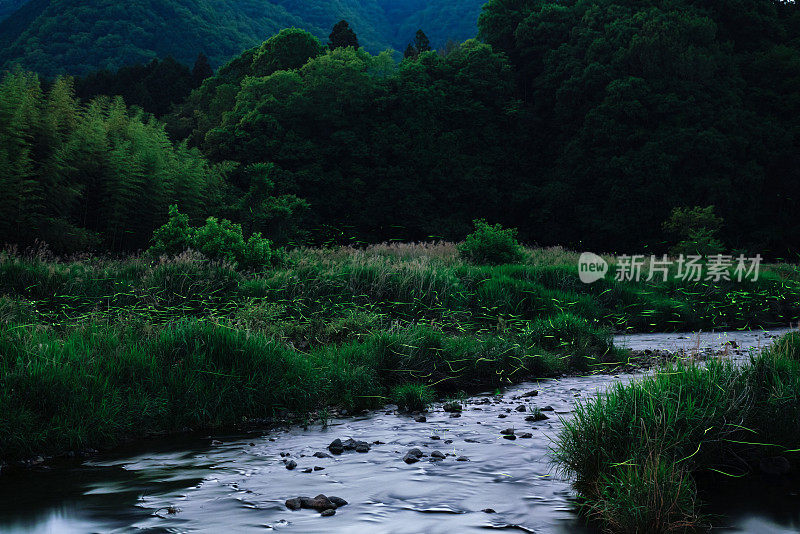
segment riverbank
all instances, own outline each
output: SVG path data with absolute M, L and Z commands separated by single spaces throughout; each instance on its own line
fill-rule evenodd
M 797 445 L 800 434 L 800 331 L 787 334 L 742 366 L 729 361 L 710 360 L 704 366 L 680 365 L 665 368 L 651 377 L 628 384 L 618 384 L 609 391 L 579 404 L 571 421 L 567 421 L 556 442 L 555 456 L 565 474 L 575 478 L 575 489 L 580 493 L 583 513 L 605 530 L 613 532 L 666 532 L 699 530 L 708 527 L 709 521 L 698 493 L 698 486 L 726 485 L 726 479 L 767 479 L 775 483 L 797 476 L 800 460 Z
M 557 376 L 569 372 L 591 373 L 627 360 L 628 355 L 613 346 L 610 335 L 613 330 L 693 329 L 699 326 L 787 324 L 800 303 L 800 279 L 794 266 L 774 266 L 756 283 L 623 283 L 610 279 L 586 286 L 577 278 L 577 255 L 560 249 L 527 250 L 522 264 L 491 267 L 464 263 L 451 243 L 421 245 L 381 245 L 362 250 L 345 248 L 292 251 L 283 266 L 264 272 L 244 272 L 191 253 L 155 261 L 142 257 L 119 260 L 89 257 L 66 260 L 5 254 L 0 257 L 0 458 L 5 461 L 109 447 L 146 434 L 229 427 L 248 421 L 268 421 L 288 412 L 310 417 L 338 407 L 353 411 L 393 401 L 399 387 L 418 392 L 421 399 L 504 386 L 533 377 Z
M 431 405 L 424 421 L 391 405 L 342 417 L 332 410 L 325 423 L 280 426 L 232 434 L 221 431 L 140 441 L 83 460 L 63 461 L 6 474 L 0 480 L 0 530 L 20 533 L 33 531 L 92 532 L 139 530 L 261 531 L 265 529 L 307 533 L 356 532 L 399 533 L 481 533 L 490 528 L 547 534 L 598 533 L 575 515 L 571 480 L 552 470 L 550 448 L 564 421 L 571 417 L 577 401 L 597 396 L 615 383 L 641 379 L 642 374 L 593 374 L 522 383 L 470 397 L 458 397 L 462 410 L 456 418 L 439 401 Z M 777 332 L 723 332 L 699 336 L 676 334 L 615 336 L 615 346 L 661 351 L 722 350 L 733 342 L 745 353 L 767 345 Z M 718 524 L 747 532 L 788 532 L 800 519 L 790 489 L 776 486 L 768 503 L 749 498 L 747 507 L 715 509 L 722 515 Z M 329 519 L 312 510 L 290 511 L 284 502 L 299 495 L 336 495 L 350 502 Z M 334 456 L 327 447 L 336 439 L 367 441 L 371 446 L 367 453 L 348 451 Z M 402 458 L 415 447 L 427 456 L 409 465 Z M 516 440 L 504 438 L 506 429 L 513 429 Z M 437 450 L 446 458 L 431 462 Z M 290 471 L 286 465 L 293 460 L 298 466 Z M 539 420 L 537 411 L 549 418 Z

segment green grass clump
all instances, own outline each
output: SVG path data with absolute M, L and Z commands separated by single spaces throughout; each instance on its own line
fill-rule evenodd
M 392 393 L 392 399 L 398 406 L 401 410 L 412 411 L 426 411 L 429 406 L 434 402 L 435 398 L 434 392 L 428 385 L 417 383 L 409 383 L 395 387 Z
M 484 220 L 476 220 L 474 223 L 475 229 L 458 248 L 461 257 L 476 264 L 493 265 L 509 264 L 520 262 L 524 256 L 524 250 L 517 240 L 517 230 L 512 228 L 504 229 L 500 224 L 490 225 Z
M 799 461 L 796 444 L 800 433 L 800 362 L 797 358 L 800 334 L 795 332 L 781 339 L 746 366 L 736 367 L 732 363 L 710 362 L 707 367 L 681 366 L 665 369 L 656 375 L 628 385 L 617 385 L 606 393 L 577 407 L 574 419 L 566 421 L 554 450 L 555 459 L 564 471 L 575 478 L 575 487 L 582 497 L 584 512 L 608 530 L 615 532 L 672 532 L 700 528 L 705 522 L 695 486 L 697 474 L 720 476 L 748 476 L 757 470 L 761 458 L 783 455 L 795 464 Z

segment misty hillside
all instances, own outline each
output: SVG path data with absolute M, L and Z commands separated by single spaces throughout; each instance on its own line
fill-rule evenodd
M 461 41 L 476 35 L 477 19 L 484 0 L 400 0 L 134 0 L 125 4 L 107 0 L 13 0 L 0 3 L 0 65 L 7 67 L 17 64 L 45 75 L 64 73 L 81 74 L 101 68 L 110 69 L 169 55 L 188 64 L 202 51 L 209 56 L 213 65 L 217 66 L 247 48 L 251 47 L 284 28 L 293 26 L 307 29 L 325 42 L 333 24 L 342 19 L 348 20 L 365 48 L 373 53 L 390 47 L 402 51 L 418 29 L 423 28 L 437 47 L 451 39 Z

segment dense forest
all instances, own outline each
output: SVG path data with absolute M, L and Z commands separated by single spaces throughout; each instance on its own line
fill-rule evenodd
M 478 17 L 483 0 L 437 0 L 431 3 L 411 0 L 140 0 L 119 3 L 96 0 L 30 0 L 0 24 L 0 65 L 16 64 L 47 76 L 62 74 L 82 75 L 97 69 L 115 70 L 124 66 L 170 56 L 183 63 L 190 64 L 200 52 L 207 54 L 213 66 L 218 66 L 284 28 L 295 27 L 304 29 L 324 40 L 337 20 L 347 19 L 358 33 L 363 46 L 373 54 L 391 48 L 402 51 L 420 27 L 430 27 L 430 37 L 435 46 L 443 46 L 449 39 L 458 41 L 474 36 Z
M 167 219 L 167 205 L 175 203 L 195 221 L 213 214 L 239 222 L 260 221 L 246 227 L 283 242 L 324 243 L 464 237 L 476 217 L 518 227 L 523 241 L 611 251 L 666 251 L 665 223 L 675 207 L 713 207 L 714 232 L 726 248 L 780 256 L 800 250 L 797 187 L 800 177 L 800 12 L 795 4 L 751 0 L 731 8 L 720 3 L 670 2 L 492 0 L 483 7 L 478 38 L 436 50 L 424 31 L 417 35 L 406 59 L 346 44 L 365 41 L 356 24 L 342 25 L 323 40 L 301 29 L 286 29 L 237 56 L 212 75 L 193 47 L 187 66 L 170 59 L 115 72 L 95 73 L 75 82 L 83 101 L 74 100 L 69 79 L 61 79 L 46 93 L 32 75 L 13 73 L 4 81 L 0 164 L 16 170 L 6 203 L 15 207 L 0 240 L 25 245 L 35 238 L 58 242 L 63 252 L 101 245 L 118 251 L 146 246 L 153 229 Z M 85 131 L 106 136 L 94 157 L 83 161 Z M 108 197 L 124 191 L 113 198 L 121 216 L 85 218 L 96 206 L 108 209 Z M 127 102 L 161 118 L 163 125 L 140 111 L 126 111 L 123 104 L 97 94 L 123 94 Z M 156 103 L 148 100 L 148 85 L 178 91 Z M 134 142 L 115 131 L 122 123 L 134 125 L 143 142 Z M 119 150 L 134 156 L 134 169 L 120 167 Z M 138 213 L 143 202 L 146 215 L 127 224 L 124 213 Z M 53 120 L 62 128 L 58 137 L 47 129 Z M 55 101 L 69 103 L 69 121 Z M 109 184 L 103 189 L 90 186 L 91 179 Z

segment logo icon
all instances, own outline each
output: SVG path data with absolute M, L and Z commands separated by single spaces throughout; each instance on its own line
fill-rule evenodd
M 580 280 L 584 283 L 591 284 L 605 277 L 609 269 L 608 263 L 601 257 L 593 253 L 587 252 L 580 255 L 578 267 Z

